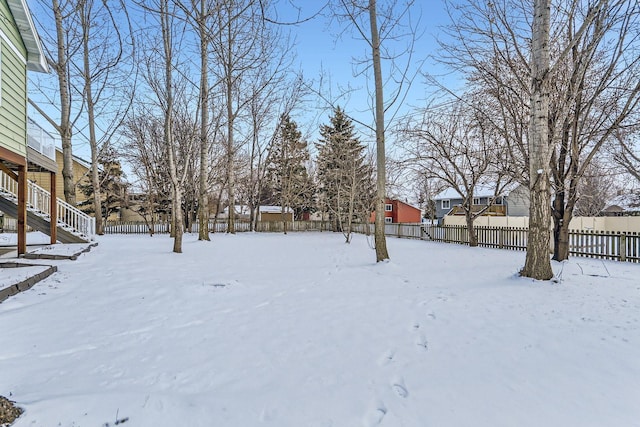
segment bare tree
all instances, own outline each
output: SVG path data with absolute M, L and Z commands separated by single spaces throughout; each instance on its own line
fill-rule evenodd
M 166 167 L 162 120 L 153 116 L 152 112 L 139 105 L 140 111 L 130 114 L 123 126 L 122 133 L 126 140 L 121 149 L 121 154 L 132 167 L 132 172 L 137 178 L 136 186 L 145 192 L 144 204 L 137 211 L 143 218 L 147 224 L 150 233 L 153 237 L 157 216 L 161 213 L 166 212 L 167 208 L 164 202 L 170 199 L 169 172 Z
M 176 120 L 176 90 L 184 91 L 183 85 L 174 77 L 174 70 L 178 69 L 177 65 L 178 57 L 176 53 L 180 51 L 176 46 L 182 38 L 184 31 L 183 26 L 178 26 L 176 18 L 176 6 L 169 0 L 148 0 L 140 4 L 151 18 L 156 21 L 160 29 L 159 40 L 154 39 L 155 34 L 148 34 L 150 38 L 147 45 L 142 51 L 144 53 L 142 61 L 145 68 L 143 78 L 155 97 L 155 105 L 162 115 L 161 121 L 163 129 L 163 148 L 165 153 L 171 187 L 172 213 L 172 235 L 174 239 L 173 252 L 181 253 L 184 222 L 182 208 L 183 189 L 182 184 L 186 176 L 185 167 L 180 174 L 175 124 Z
M 548 252 L 551 220 L 549 206 L 549 201 L 551 193 L 549 185 L 549 163 L 551 158 L 549 135 L 549 71 L 550 65 L 549 46 L 551 10 L 551 0 L 534 0 L 534 8 L 532 38 L 531 83 L 529 133 L 529 173 L 530 181 L 529 185 L 530 193 L 529 228 L 525 265 L 520 272 L 522 276 L 529 277 L 539 280 L 550 280 L 553 276 L 553 271 L 551 267 Z
M 483 115 L 473 108 L 466 105 L 461 101 L 455 101 L 435 109 L 429 109 L 422 113 L 422 121 L 407 125 L 404 134 L 408 136 L 405 146 L 408 152 L 405 161 L 414 168 L 419 168 L 420 174 L 429 179 L 436 179 L 456 191 L 463 200 L 461 207 L 464 211 L 469 237 L 469 246 L 478 246 L 474 225 L 475 219 L 490 209 L 496 199 L 501 196 L 512 180 L 507 159 L 504 155 L 506 143 L 492 127 L 486 125 Z M 473 203 L 479 190 L 492 192 L 491 202 L 483 205 Z
M 640 184 L 640 155 L 633 144 L 634 143 L 629 141 L 624 137 L 618 137 L 619 144 L 614 151 L 614 162 L 620 166 L 625 171 L 635 178 Z
M 199 159 L 198 204 L 199 240 L 210 241 L 208 228 L 209 216 L 209 181 L 210 149 L 212 136 L 210 118 L 210 69 L 209 62 L 210 45 L 213 37 L 212 30 L 214 23 L 214 17 L 218 7 L 217 0 L 190 0 L 184 2 L 178 1 L 177 4 L 182 10 L 191 24 L 197 36 L 200 62 L 199 102 L 200 120 L 200 130 L 199 134 L 200 144 Z
M 56 75 L 58 99 L 57 101 L 49 97 L 47 88 L 40 89 L 43 95 L 52 105 L 59 107 L 60 113 L 59 122 L 30 98 L 30 103 L 51 125 L 59 133 L 62 142 L 63 160 L 63 181 L 64 195 L 66 202 L 72 205 L 76 206 L 76 183 L 74 182 L 73 169 L 72 139 L 74 126 L 82 114 L 82 104 L 74 103 L 71 87 L 71 80 L 75 77 L 72 73 L 72 63 L 77 56 L 77 52 L 81 47 L 80 24 L 75 9 L 76 2 L 72 0 L 63 1 L 53 0 L 49 3 L 45 0 L 41 0 L 40 4 L 43 9 L 51 11 L 54 19 L 55 34 L 50 34 L 47 24 L 41 21 L 39 26 L 40 34 L 44 35 L 43 40 L 48 64 Z
M 552 275 L 547 247 L 551 231 L 547 224 L 548 201 L 553 193 L 554 258 L 560 260 L 568 256 L 568 226 L 577 198 L 578 183 L 592 160 L 615 132 L 628 126 L 637 106 L 637 42 L 637 1 L 608 0 L 559 2 L 536 2 L 532 10 L 530 4 L 504 1 L 488 2 L 469 0 L 463 5 L 449 5 L 454 22 L 449 28 L 449 33 L 456 42 L 445 42 L 445 62 L 468 76 L 468 82 L 487 98 L 485 110 L 488 118 L 510 139 L 509 151 L 515 165 L 528 166 L 514 175 L 520 182 L 528 182 L 531 190 L 531 207 L 530 248 L 523 275 L 538 278 L 548 278 Z
M 603 211 L 607 204 L 615 196 L 619 186 L 616 182 L 615 175 L 611 165 L 607 165 L 604 161 L 593 159 L 589 164 L 579 183 L 577 191 L 578 195 L 574 209 L 574 215 L 579 216 L 597 216 Z
M 124 24 L 128 23 L 128 15 L 123 2 L 97 2 L 93 0 L 78 0 L 75 10 L 78 16 L 82 38 L 81 52 L 82 64 L 78 64 L 81 79 L 72 85 L 81 96 L 86 107 L 87 116 L 88 138 L 91 151 L 91 181 L 93 189 L 92 193 L 96 223 L 96 234 L 103 234 L 102 197 L 100 190 L 100 175 L 99 166 L 101 153 L 108 150 L 107 146 L 122 122 L 131 103 L 131 96 L 120 95 L 126 93 L 129 83 L 123 76 L 129 77 L 134 74 L 130 63 L 127 70 L 119 69 L 125 65 L 124 57 L 132 57 L 133 51 L 126 52 L 125 34 L 130 27 Z M 102 119 L 99 125 L 98 116 Z
M 389 258 L 384 231 L 384 203 L 386 195 L 386 164 L 385 133 L 388 124 L 384 115 L 393 107 L 391 118 L 395 116 L 413 80 L 410 70 L 413 65 L 412 60 L 413 47 L 417 36 L 416 23 L 411 21 L 411 11 L 415 1 L 411 0 L 401 3 L 396 0 L 385 1 L 383 5 L 379 5 L 376 0 L 339 0 L 339 6 L 333 13 L 339 19 L 347 22 L 359 39 L 364 40 L 370 50 L 370 57 L 356 60 L 361 69 L 358 74 L 368 75 L 371 71 L 373 84 L 371 108 L 373 119 L 373 126 L 366 126 L 375 133 L 376 145 L 376 191 L 375 208 L 376 212 L 375 239 L 376 261 L 380 262 Z M 403 39 L 409 42 L 396 53 L 391 46 Z M 401 58 L 407 59 L 402 66 L 399 62 Z M 383 65 L 387 73 L 386 78 L 383 74 Z
M 243 83 L 247 82 L 252 74 L 264 69 L 260 67 L 271 60 L 273 51 L 277 50 L 277 37 L 271 31 L 263 17 L 262 11 L 268 2 L 253 0 L 220 0 L 214 23 L 215 29 L 212 41 L 212 53 L 218 64 L 217 74 L 222 86 L 226 117 L 226 179 L 228 203 L 230 207 L 227 228 L 227 232 L 235 234 L 235 212 L 233 207 L 236 202 L 236 154 L 241 145 L 237 139 L 236 121 L 250 102 L 252 93 L 246 93 L 242 88 Z

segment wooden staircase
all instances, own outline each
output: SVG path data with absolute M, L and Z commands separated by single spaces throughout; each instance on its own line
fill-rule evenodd
M 56 232 L 58 241 L 62 243 L 86 243 L 95 239 L 95 219 L 58 198 L 56 199 L 57 217 Z M 49 235 L 51 234 L 50 217 L 51 196 L 49 192 L 33 183 L 28 181 L 27 200 L 27 223 L 31 228 Z M 0 209 L 5 215 L 16 218 L 18 213 L 17 200 L 17 182 L 4 172 L 0 171 Z

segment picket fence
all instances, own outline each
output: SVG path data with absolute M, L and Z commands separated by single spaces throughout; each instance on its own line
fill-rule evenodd
M 640 262 L 640 233 L 631 232 L 627 233 L 584 230 L 570 230 L 569 235 L 570 256 L 577 256 L 631 262 Z M 466 227 L 456 225 L 440 226 L 428 224 L 385 224 L 385 234 L 389 236 L 461 244 L 469 244 L 469 234 Z M 519 227 L 475 227 L 479 246 L 493 248 L 526 251 L 528 229 Z M 107 222 L 104 228 L 105 234 L 149 234 L 149 226 L 143 222 Z M 310 231 L 331 231 L 331 223 L 319 221 L 298 221 L 287 224 L 287 231 L 295 232 Z M 283 222 L 258 222 L 256 232 L 283 232 Z M 215 233 L 226 232 L 227 228 L 226 222 L 209 221 L 209 231 Z M 354 233 L 373 234 L 373 224 L 354 224 Z M 235 222 L 236 232 L 245 232 L 250 230 L 249 222 L 244 221 Z M 168 223 L 156 223 L 154 233 L 169 233 L 170 227 Z M 198 233 L 198 224 L 194 222 L 191 232 Z
M 151 225 L 141 221 L 131 221 L 127 222 L 117 221 L 107 221 L 104 226 L 104 230 L 105 234 L 150 234 Z M 327 231 L 331 230 L 331 224 L 328 222 L 316 221 L 298 221 L 291 223 L 286 223 L 287 231 L 297 232 L 302 231 Z M 255 232 L 284 232 L 283 222 L 278 221 L 276 222 L 258 222 Z M 210 233 L 225 233 L 227 230 L 227 223 L 222 221 L 215 221 L 211 220 L 208 225 Z M 170 224 L 166 222 L 153 223 L 154 234 L 165 234 L 170 232 Z M 235 221 L 235 232 L 245 232 L 250 231 L 250 223 L 247 221 Z M 195 221 L 191 228 L 191 232 L 195 233 L 199 233 L 199 224 Z

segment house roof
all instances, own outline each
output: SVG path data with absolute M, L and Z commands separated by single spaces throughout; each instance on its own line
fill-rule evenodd
M 26 48 L 27 52 L 27 69 L 33 71 L 45 73 L 49 71 L 43 49 L 29 9 L 25 0 L 6 0 L 10 9 Z
M 608 203 L 604 211 L 612 211 L 635 212 L 640 211 L 640 192 L 630 192 L 632 193 L 622 194 L 617 196 Z
M 495 192 L 495 184 L 480 184 L 475 187 L 474 196 L 480 198 L 489 197 L 493 197 Z M 437 194 L 433 199 L 434 200 L 461 199 L 462 197 L 456 190 L 450 187 L 445 190 Z M 499 195 L 502 196 L 506 196 L 512 191 L 520 185 L 519 183 L 512 183 L 507 185 Z
M 91 168 L 91 163 L 88 161 L 72 153 L 72 157 L 74 161 L 86 168 L 89 169 Z M 63 153 L 63 151 L 61 147 L 55 146 L 57 152 Z
M 281 213 L 282 211 L 282 207 L 280 206 L 260 206 L 259 208 L 259 212 L 264 213 Z M 285 208 L 285 212 L 287 213 L 291 213 L 294 211 L 290 208 Z
M 398 199 L 388 198 L 386 198 L 390 201 L 397 202 L 415 209 L 420 211 L 421 209 L 415 206 L 403 201 Z

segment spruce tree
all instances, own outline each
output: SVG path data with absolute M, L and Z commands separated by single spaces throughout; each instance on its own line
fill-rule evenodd
M 342 231 L 348 244 L 350 240 L 353 221 L 367 222 L 373 208 L 374 190 L 372 178 L 372 167 L 366 160 L 365 147 L 356 136 L 353 123 L 345 114 L 341 108 L 337 107 L 330 118 L 330 125 L 321 125 L 320 132 L 321 137 L 317 146 L 319 155 L 317 163 L 319 190 L 324 210 L 328 213 L 334 231 Z
M 306 167 L 309 157 L 307 142 L 303 140 L 302 134 L 298 129 L 297 124 L 287 115 L 282 115 L 279 130 L 271 149 L 270 163 L 268 167 L 269 179 L 275 200 L 277 200 L 282 208 L 284 233 L 286 230 L 285 213 L 289 207 L 294 211 L 296 219 L 301 219 L 302 213 L 311 210 L 313 195 L 313 184 Z

